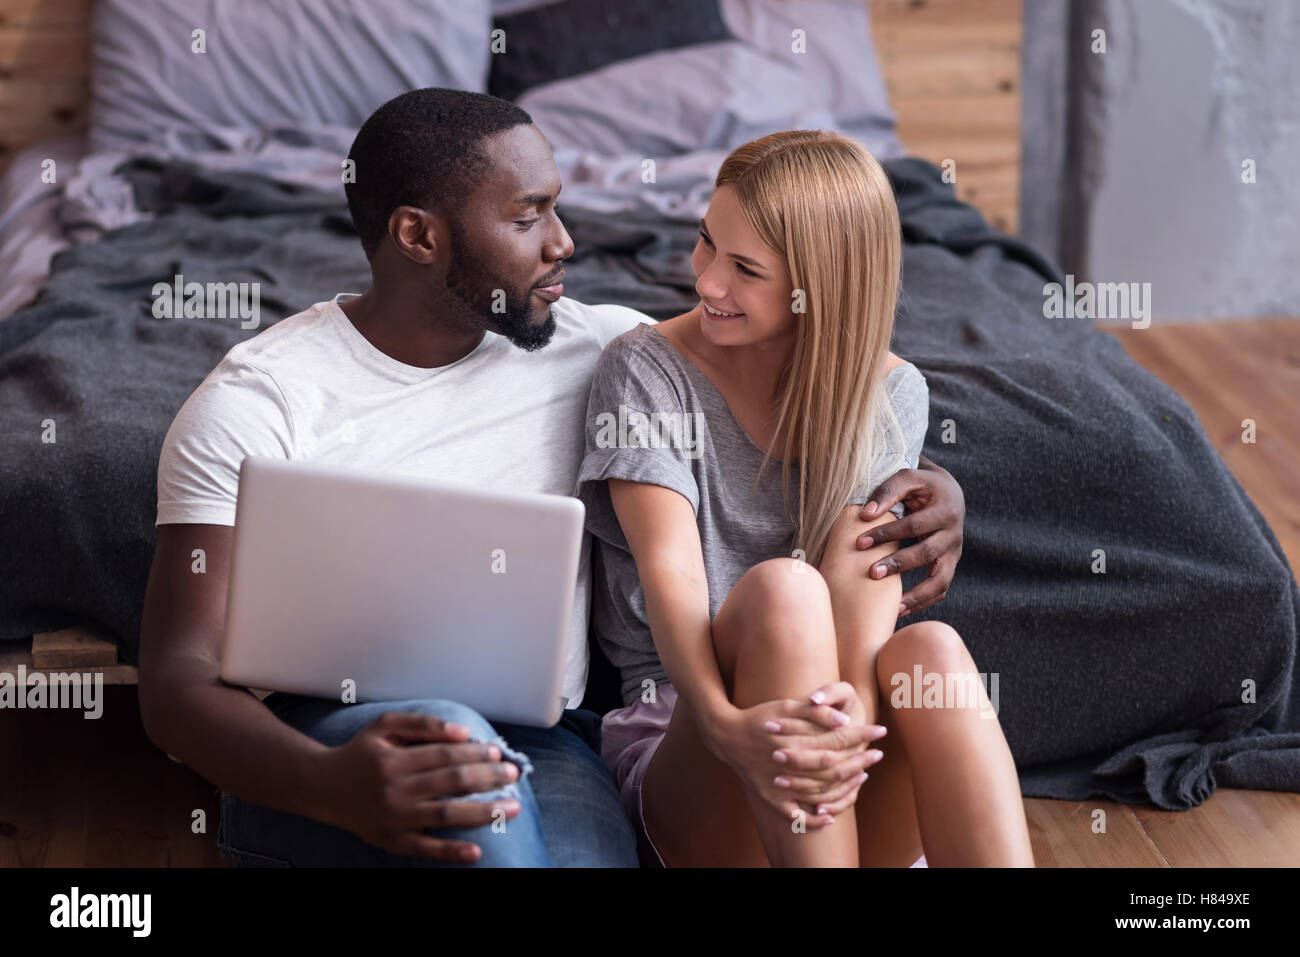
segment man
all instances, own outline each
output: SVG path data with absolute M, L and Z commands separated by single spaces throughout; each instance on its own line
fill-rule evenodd
M 409 92 L 384 105 L 363 125 L 350 151 L 357 177 L 347 187 L 349 207 L 372 269 L 372 285 L 363 295 L 316 304 L 232 349 L 183 406 L 167 435 L 159 465 L 158 540 L 146 597 L 140 659 L 142 718 L 153 742 L 222 788 L 221 850 L 232 864 L 440 866 L 637 866 L 636 841 L 599 753 L 600 715 L 580 708 L 587 677 L 588 546 L 584 548 L 563 682 L 569 706 L 555 729 L 494 726 L 467 707 L 442 699 L 356 704 L 277 693 L 266 698 L 220 681 L 219 661 L 240 463 L 249 454 L 314 460 L 519 489 L 571 494 L 580 464 L 586 403 L 594 364 L 604 344 L 644 317 L 617 306 L 589 307 L 563 297 L 564 262 L 574 249 L 554 207 L 562 185 L 547 142 L 526 113 L 503 100 L 456 91 L 431 89 Z M 875 495 L 878 509 L 902 500 L 914 510 L 903 521 L 872 530 L 878 541 L 925 535 L 929 556 L 919 546 L 894 554 L 888 574 L 931 560 L 933 576 L 907 597 L 916 611 L 941 597 L 960 553 L 961 493 L 949 475 L 933 466 L 895 475 Z M 194 574 L 196 549 L 204 554 L 206 571 Z

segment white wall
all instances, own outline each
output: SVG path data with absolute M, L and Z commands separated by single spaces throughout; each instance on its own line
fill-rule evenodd
M 1054 135 L 1063 138 L 1066 148 L 1058 169 L 1029 180 L 1021 204 L 1040 202 L 1049 215 L 1028 238 L 1048 243 L 1066 271 L 1095 282 L 1150 282 L 1154 318 L 1201 318 L 1300 314 L 1300 3 L 1295 0 L 1075 0 L 1050 28 L 1067 31 L 1068 66 L 1064 104 L 1055 109 L 1027 97 L 1025 109 L 1026 163 L 1044 162 Z M 1091 29 L 1106 30 L 1106 53 L 1091 53 Z M 1242 182 L 1242 161 L 1254 159 L 1256 183 Z M 1035 81 L 1033 59 L 1026 51 L 1026 89 Z M 1026 44 L 1049 45 L 1052 38 L 1026 35 Z M 1048 178 L 1054 178 L 1061 195 L 1051 198 Z

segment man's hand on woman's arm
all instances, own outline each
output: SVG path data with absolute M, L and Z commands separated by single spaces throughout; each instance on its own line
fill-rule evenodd
M 866 549 L 883 542 L 919 539 L 915 544 L 897 551 L 874 566 L 869 573 L 873 579 L 923 566 L 929 568 L 929 577 L 902 596 L 900 616 L 923 610 L 944 598 L 953 579 L 962 550 L 965 509 L 963 493 L 958 483 L 948 472 L 922 455 L 918 460 L 919 468 L 900 470 L 882 483 L 863 507 L 862 518 L 867 520 L 880 516 L 898 502 L 904 503 L 906 514 L 902 519 L 875 527 L 858 539 L 858 549 Z

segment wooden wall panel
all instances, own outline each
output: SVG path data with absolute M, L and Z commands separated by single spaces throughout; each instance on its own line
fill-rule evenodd
M 1016 231 L 1018 216 L 1021 0 L 866 0 L 871 11 L 876 44 L 892 101 L 899 115 L 899 135 L 909 151 L 938 164 L 951 158 L 955 163 L 958 196 L 980 208 L 992 223 L 1007 232 Z M 45 136 L 85 129 L 89 108 L 90 0 L 0 0 L 0 171 L 15 151 Z
M 955 161 L 955 186 L 959 197 L 980 209 L 993 225 L 1012 235 L 1017 231 L 1020 151 L 1022 0 L 868 0 L 879 58 L 893 104 L 899 119 L 899 136 L 908 151 L 941 166 L 945 158 Z
M 89 77 L 91 0 L 0 0 L 0 171 L 15 152 L 44 137 L 84 130 L 88 119 L 90 94 Z

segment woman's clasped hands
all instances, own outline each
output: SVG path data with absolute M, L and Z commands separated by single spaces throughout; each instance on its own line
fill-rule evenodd
M 842 680 L 816 689 L 805 700 L 777 699 L 746 708 L 735 708 L 715 724 L 706 744 L 713 753 L 736 771 L 744 788 L 760 794 L 766 803 L 787 819 L 813 829 L 832 823 L 835 817 L 852 807 L 871 766 L 883 758 L 883 752 L 870 744 L 886 735 L 886 727 L 865 722 L 865 709 L 853 685 Z

